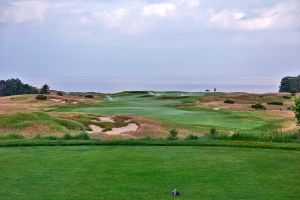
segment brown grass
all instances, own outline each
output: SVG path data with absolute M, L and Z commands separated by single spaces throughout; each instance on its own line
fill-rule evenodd
M 52 107 L 59 105 L 60 105 L 64 102 L 68 104 L 71 104 L 75 102 L 81 103 L 84 102 L 95 102 L 96 100 L 97 99 L 92 99 L 76 96 L 67 95 L 63 96 L 53 95 L 48 95 L 48 100 L 36 100 L 35 97 L 37 95 L 18 95 L 16 96 L 12 96 L 0 97 L 0 114 L 12 113 L 14 112 L 35 111 L 42 110 L 47 108 Z M 62 102 L 50 100 L 52 99 L 56 100 L 60 100 Z

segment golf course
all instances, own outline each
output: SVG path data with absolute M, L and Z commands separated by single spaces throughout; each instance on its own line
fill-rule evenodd
M 67 93 L 62 95 L 52 90 L 45 100 L 38 100 L 35 95 L 20 95 L 0 98 L 1 111 L 0 124 L 0 199 L 75 199 L 101 199 L 105 200 L 124 199 L 172 199 L 171 191 L 176 188 L 180 193 L 180 199 L 300 199 L 300 143 L 294 113 L 289 108 L 297 97 L 286 93 L 269 93 L 265 94 L 233 93 L 129 91 L 111 94 L 101 94 Z M 264 109 L 255 109 L 251 106 L 258 103 L 262 104 Z
M 300 200 L 300 0 L 72 0 L 0 0 L 0 200 Z

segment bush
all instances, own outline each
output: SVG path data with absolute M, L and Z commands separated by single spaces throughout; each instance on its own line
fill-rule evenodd
M 57 92 L 58 97 L 59 96 L 63 96 L 64 94 L 65 93 L 58 91 L 60 92 Z
M 291 99 L 291 96 L 283 96 L 284 99 Z
M 172 128 L 169 132 L 167 139 L 169 140 L 173 140 L 177 139 L 178 131 L 174 128 Z
M 265 110 L 266 109 L 265 106 L 264 107 L 261 103 L 257 103 L 250 106 L 255 109 L 264 109 Z
M 274 102 L 269 102 L 266 104 L 271 105 L 283 105 L 283 102 L 277 101 L 272 101 Z
M 196 135 L 190 134 L 186 136 L 185 140 L 197 140 L 200 138 Z
M 211 127 L 213 128 L 210 128 L 210 135 L 214 136 L 218 135 L 217 129 L 215 127 Z
M 87 140 L 90 139 L 89 135 L 85 133 L 81 133 L 78 135 L 72 137 L 75 139 Z
M 69 134 L 65 134 L 62 138 L 64 140 L 87 140 L 91 138 L 87 135 L 89 134 L 83 133 L 78 134 L 80 135 L 75 135 L 73 136 Z
M 223 102 L 229 104 L 234 104 L 235 102 L 233 100 L 227 99 Z
M 295 101 L 295 106 L 293 106 L 293 111 L 294 111 L 298 126 L 299 124 L 300 126 L 300 97 L 298 98 L 296 98 Z
M 111 131 L 112 129 L 112 127 L 106 127 L 101 131 L 104 132 Z
M 240 133 L 237 131 L 233 131 L 230 136 L 231 139 L 236 139 L 240 137 Z
M 62 138 L 62 139 L 67 140 L 73 139 L 71 138 L 73 137 L 69 134 L 65 134 Z
M 39 100 L 47 100 L 47 96 L 42 94 L 40 94 L 36 96 L 36 99 Z
M 94 98 L 94 96 L 89 94 L 87 95 L 86 95 L 83 97 L 90 98 Z
M 296 89 L 292 89 L 290 92 L 292 96 L 295 96 L 298 91 Z

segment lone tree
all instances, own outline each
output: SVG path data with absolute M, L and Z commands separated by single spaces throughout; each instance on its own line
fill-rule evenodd
M 45 86 L 44 84 L 40 90 L 40 94 L 49 94 L 50 92 L 50 88 L 46 83 Z
M 295 101 L 295 106 L 293 106 L 293 110 L 295 114 L 295 116 L 297 120 L 298 125 L 300 125 L 300 97 L 298 98 L 296 98 Z

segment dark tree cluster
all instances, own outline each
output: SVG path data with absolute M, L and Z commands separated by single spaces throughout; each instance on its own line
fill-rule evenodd
M 44 84 L 40 90 L 40 94 L 49 94 L 50 92 L 50 88 L 46 83 L 45 86 Z
M 299 76 L 293 77 L 285 77 L 281 80 L 281 84 L 280 87 L 279 92 L 291 92 L 293 93 L 300 92 L 300 74 Z
M 7 80 L 0 80 L 0 96 L 7 96 L 23 94 L 35 94 L 39 93 L 39 90 L 35 87 L 31 86 L 27 84 L 23 84 L 19 79 L 9 79 Z

